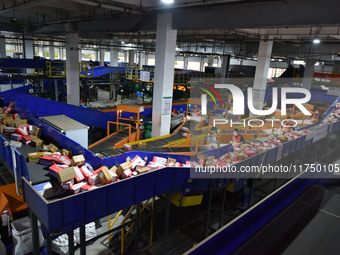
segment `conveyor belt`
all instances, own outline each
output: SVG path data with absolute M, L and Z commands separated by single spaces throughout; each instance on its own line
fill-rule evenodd
M 132 145 L 132 150 L 137 151 L 155 152 L 168 153 L 192 152 L 195 150 L 192 148 L 185 147 L 171 148 L 167 148 L 163 147 L 170 142 L 178 140 L 183 139 L 179 131 L 178 132 L 169 137 L 163 138 L 157 140 L 153 140 L 146 143 L 146 148 L 138 148 L 138 144 Z M 128 131 L 129 130 L 125 129 L 105 140 L 91 148 L 90 150 L 96 153 L 100 153 L 107 157 L 112 156 L 118 155 L 127 152 L 122 148 L 112 149 L 115 144 L 128 136 Z M 196 127 L 198 124 L 198 122 L 193 120 L 189 120 L 182 126 L 190 129 L 190 127 Z M 204 150 L 203 148 L 200 148 L 200 152 Z M 201 134 L 201 131 L 198 131 L 197 134 Z
M 326 185 L 320 186 L 313 186 L 294 202 L 284 211 L 275 218 L 258 233 L 235 252 L 234 254 L 285 254 L 289 255 L 314 254 L 337 254 L 340 249 L 339 235 L 340 231 L 340 184 L 339 180 L 331 180 Z
M 101 153 L 107 150 L 108 150 L 112 149 L 115 144 L 128 137 L 129 133 L 128 128 L 121 130 L 117 133 L 112 135 L 108 138 L 104 140 L 100 143 L 92 147 L 90 150 L 95 153 Z M 136 130 L 131 130 L 132 135 L 135 131 Z

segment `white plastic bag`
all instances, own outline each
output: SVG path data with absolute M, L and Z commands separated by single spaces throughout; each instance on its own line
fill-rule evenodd
M 33 252 L 32 232 L 30 219 L 29 217 L 25 217 L 20 219 L 19 219 L 11 223 L 13 239 L 13 254 L 18 255 L 22 255 Z M 38 229 L 39 237 L 39 247 L 43 246 L 44 238 L 42 234 L 40 223 L 38 221 L 39 231 Z

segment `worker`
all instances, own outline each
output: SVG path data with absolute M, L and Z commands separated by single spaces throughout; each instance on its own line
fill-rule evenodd
M 230 143 L 236 144 L 243 143 L 245 142 L 244 138 L 240 133 L 239 135 L 239 131 L 236 127 L 233 131 L 233 135 L 232 135 Z
M 195 116 L 199 116 L 201 112 L 197 105 L 194 105 L 194 111 L 193 112 Z
M 312 114 L 312 117 L 311 117 L 313 121 L 318 121 L 320 117 L 319 111 L 317 109 L 316 112 Z

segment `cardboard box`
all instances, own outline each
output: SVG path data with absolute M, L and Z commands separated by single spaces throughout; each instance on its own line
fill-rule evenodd
M 15 127 L 19 127 L 23 125 L 27 125 L 28 124 L 28 120 L 24 119 L 26 120 L 19 119 L 15 119 L 14 123 Z
M 42 145 L 42 149 L 40 150 L 45 151 L 49 151 L 48 145 L 44 144 Z
M 7 118 L 7 114 L 1 113 L 0 116 L 0 120 L 2 120 L 6 118 Z
M 42 129 L 36 126 L 33 126 L 33 135 L 38 136 L 36 137 L 41 137 L 42 135 Z
M 29 135 L 30 138 L 31 136 L 32 140 L 37 139 L 39 138 L 33 135 Z
M 40 157 L 44 156 L 48 156 L 51 157 L 52 155 L 52 153 L 50 152 L 32 152 L 34 153 L 29 153 L 27 154 L 29 162 L 35 162 L 39 161 Z
M 58 150 L 58 146 L 57 148 L 54 144 L 50 143 L 48 146 L 49 151 L 54 152 L 58 152 L 59 148 Z
M 4 131 L 6 127 L 6 125 L 2 124 L 0 124 L 0 133 L 4 133 Z
M 68 158 L 72 158 L 73 154 L 74 153 L 70 150 L 64 149 L 61 150 L 62 155 L 64 155 L 68 157 Z
M 14 124 L 14 122 L 13 118 L 7 117 L 2 120 L 3 124 L 8 125 L 9 122 L 13 122 Z
M 15 127 L 15 122 L 12 118 L 12 120 L 10 120 L 7 122 L 7 126 L 10 127 Z
M 77 155 L 72 157 L 71 165 L 74 166 L 81 166 L 85 164 L 85 159 L 83 155 Z
M 167 165 L 174 165 L 176 163 L 176 159 L 170 158 L 168 158 L 167 163 Z
M 56 173 L 59 183 L 61 183 L 69 181 L 74 178 L 77 177 L 76 172 L 74 167 L 70 167 L 59 171 Z
M 105 184 L 111 182 L 112 180 L 112 176 L 109 171 L 109 170 L 106 166 L 102 166 L 104 167 L 101 167 L 101 169 L 98 173 L 99 178 L 101 182 L 101 183 Z
M 29 144 L 32 145 L 34 147 L 38 147 L 42 145 L 43 141 L 41 139 L 35 138 L 37 139 L 32 139 L 31 143 Z
M 132 166 L 131 162 L 127 162 L 120 164 L 117 169 L 116 172 L 116 174 L 120 177 L 125 170 L 131 168 Z
M 137 174 L 147 173 L 149 170 L 149 168 L 147 167 L 146 167 L 136 170 Z
M 147 146 L 146 142 L 139 142 L 138 144 L 138 148 L 146 148 Z

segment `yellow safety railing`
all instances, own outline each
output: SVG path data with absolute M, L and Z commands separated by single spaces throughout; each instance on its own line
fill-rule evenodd
M 48 77 L 53 78 L 65 78 L 66 76 L 66 63 L 63 61 L 47 61 L 46 64 L 46 73 Z
M 111 223 L 111 215 L 109 215 L 108 222 L 108 230 L 112 230 L 111 229 L 116 221 L 117 221 L 118 217 L 120 216 L 123 211 L 122 209 L 121 211 L 119 211 L 117 215 L 115 217 L 113 221 Z M 109 232 L 108 237 L 109 243 L 111 240 L 111 232 L 110 234 Z
M 125 240 L 135 225 L 135 223 L 134 221 L 126 231 L 124 227 L 121 228 L 121 254 L 124 254 L 124 246 Z M 151 222 L 150 241 L 150 245 L 152 245 L 153 231 L 153 218 L 154 202 L 155 202 L 153 197 L 152 204 L 152 208 Z M 134 209 L 135 210 L 137 206 L 138 205 L 133 205 L 130 209 L 128 213 L 126 215 L 121 224 L 123 225 L 130 216 Z M 145 209 L 149 202 L 151 198 L 144 203 L 139 213 L 139 215 L 141 215 Z

